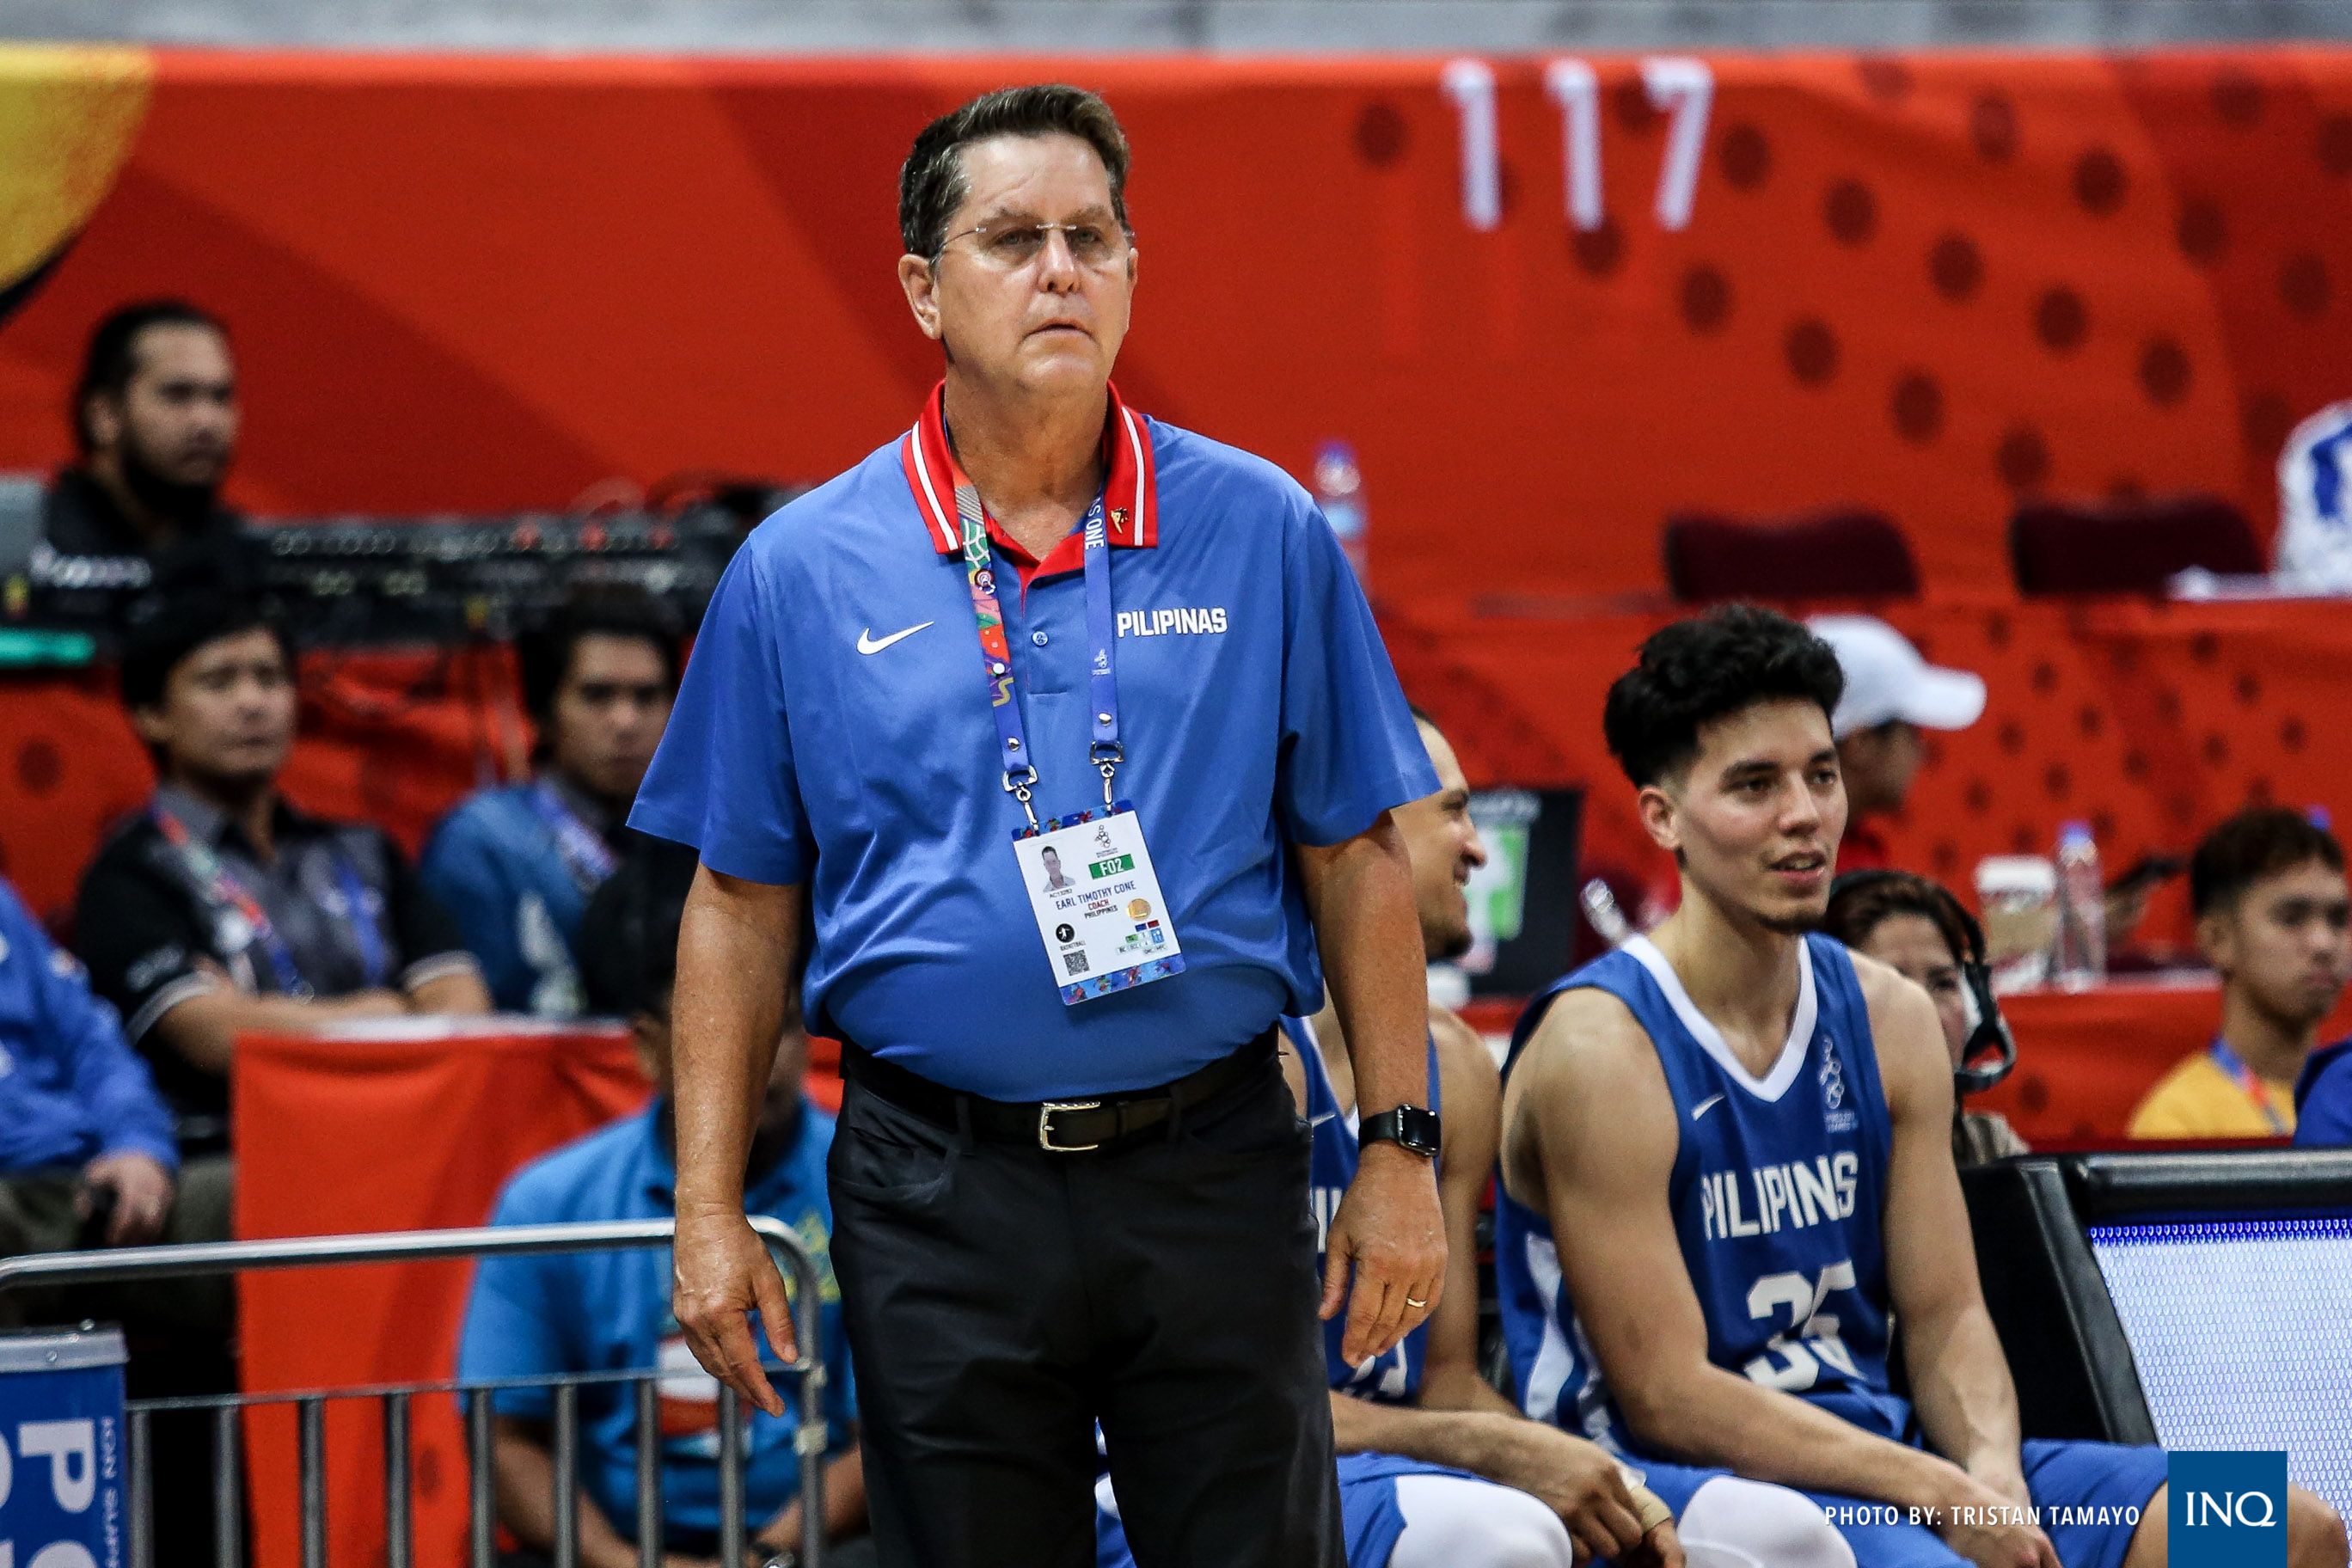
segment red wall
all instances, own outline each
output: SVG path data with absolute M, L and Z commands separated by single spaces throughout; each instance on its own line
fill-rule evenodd
M 1532 59 L 1497 61 L 1504 219 L 1486 235 L 1464 222 L 1458 122 L 1434 60 L 994 59 L 777 62 L 156 54 L 144 116 L 82 235 L 0 332 L 0 466 L 45 465 L 65 449 L 60 410 L 82 337 L 97 313 L 133 294 L 184 291 L 232 320 L 246 368 L 251 426 L 236 495 L 261 510 L 546 506 L 616 474 L 643 483 L 687 467 L 817 478 L 849 463 L 908 422 L 937 360 L 908 322 L 893 279 L 895 171 L 916 128 L 979 88 L 1064 75 L 1104 89 L 1131 131 L 1145 281 L 1120 382 L 1136 405 L 1304 468 L 1318 438 L 1355 439 L 1369 479 L 1381 584 L 1393 594 L 1587 595 L 1657 586 L 1657 524 L 1678 506 L 1772 513 L 1841 500 L 1883 505 L 1908 528 L 1934 591 L 2002 581 L 2001 521 L 2014 489 L 2216 489 L 2267 520 L 2276 446 L 2291 419 L 2351 389 L 2352 321 L 2341 243 L 2352 179 L 2352 48 L 2131 56 L 1720 57 L 1689 227 L 1668 233 L 1651 213 L 1670 124 L 1641 90 L 1634 57 L 1596 58 L 1606 226 L 1580 237 L 1563 216 L 1562 124 Z
M 1769 515 L 1838 500 L 1883 506 L 1909 531 L 1929 600 L 1895 618 L 1993 679 L 1993 715 L 1939 749 L 1904 837 L 1916 864 L 1961 879 L 1979 855 L 2046 842 L 2061 816 L 2099 818 L 2116 858 L 2185 841 L 2246 797 L 2325 802 L 2345 773 L 2329 707 L 2336 637 L 2322 609 L 2241 630 L 2224 611 L 2179 611 L 2119 631 L 2098 616 L 2014 605 L 2002 551 L 2006 511 L 2019 491 L 2218 490 L 2269 526 L 2276 446 L 2294 419 L 2352 390 L 2352 47 L 2148 54 L 1717 57 L 1688 227 L 1669 231 L 1653 213 L 1674 120 L 1651 106 L 1636 57 L 1594 58 L 1605 225 L 1580 233 L 1566 217 L 1562 121 L 1534 59 L 1495 60 L 1503 216 L 1491 233 L 1465 221 L 1461 127 L 1437 58 L 734 61 L 70 53 L 5 84 L 75 192 L 50 202 L 61 253 L 0 322 L 0 468 L 47 465 L 65 451 L 61 407 L 89 323 L 121 299 L 168 289 L 213 304 L 235 324 L 249 416 L 235 499 L 259 511 L 556 506 L 610 479 L 646 484 L 684 468 L 819 478 L 901 429 L 937 368 L 895 290 L 894 175 L 915 129 L 977 89 L 1056 75 L 1101 87 L 1130 128 L 1144 282 L 1119 381 L 1136 405 L 1306 469 L 1320 438 L 1353 439 L 1368 479 L 1374 584 L 1408 681 L 1455 730 L 1476 777 L 1591 782 L 1596 847 L 1638 857 L 1596 733 L 1598 694 L 1654 609 L 1661 520 L 1683 506 Z M 144 787 L 128 736 L 104 729 L 102 693 L 66 709 L 0 689 L 0 845 L 39 903 L 60 901 L 99 819 Z M 372 810 L 410 833 L 478 773 L 480 723 L 391 687 L 375 706 L 313 702 L 300 784 L 324 809 Z M 132 84 L 109 97 L 60 89 L 102 70 Z M 0 159 L 0 195 L 44 164 Z

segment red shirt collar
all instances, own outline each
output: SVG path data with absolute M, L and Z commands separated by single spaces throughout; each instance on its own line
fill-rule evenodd
M 1111 545 L 1150 549 L 1158 543 L 1156 483 L 1152 439 L 1147 418 L 1128 408 L 1111 384 L 1103 438 L 1106 472 L 1104 499 L 1107 536 Z M 943 420 L 944 380 L 927 399 L 917 424 L 901 441 L 902 464 L 916 503 L 938 553 L 953 554 L 962 547 L 954 491 L 970 481 L 953 455 Z M 1062 569 L 1057 560 L 1078 537 L 1074 533 L 1052 552 L 1039 569 Z M 1011 543 L 991 520 L 990 538 L 1001 546 Z M 1079 563 L 1074 552 L 1066 569 L 1076 569 Z

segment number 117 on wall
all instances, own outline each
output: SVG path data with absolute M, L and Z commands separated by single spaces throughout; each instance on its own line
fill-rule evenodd
M 1687 57 L 1650 57 L 1639 62 L 1643 85 L 1651 105 L 1671 118 L 1653 211 L 1662 228 L 1682 230 L 1691 218 L 1714 87 L 1711 69 L 1703 60 Z M 1464 58 L 1447 64 L 1442 76 L 1443 89 L 1456 107 L 1460 128 L 1462 196 L 1464 218 L 1475 231 L 1492 231 L 1501 223 L 1501 202 L 1495 73 L 1486 62 Z M 1562 114 L 1566 215 L 1573 227 L 1588 231 L 1602 226 L 1604 207 L 1600 138 L 1600 89 L 1597 74 L 1584 59 L 1564 58 L 1549 62 L 1544 72 L 1546 93 Z

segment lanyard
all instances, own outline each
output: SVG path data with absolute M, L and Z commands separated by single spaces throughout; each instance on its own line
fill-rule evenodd
M 1021 805 L 1033 833 L 1042 831 L 1032 800 L 1037 773 L 1023 725 L 987 535 L 987 519 L 974 486 L 966 481 L 955 489 L 962 547 L 992 708 L 999 738 L 1004 787 Z M 1113 648 L 1115 627 L 1109 576 L 1109 552 L 1101 500 L 1097 497 L 1082 523 L 1087 631 L 1092 648 L 1089 668 L 1094 715 L 1090 760 L 1102 774 L 1106 810 L 1114 806 L 1113 775 L 1124 758 L 1120 743 Z
M 2222 1038 L 2217 1036 L 2211 1044 L 2210 1054 L 2217 1066 L 2232 1079 L 2263 1113 L 2274 1133 L 2283 1136 L 2291 1131 L 2277 1110 L 2268 1087 Z
M 233 909 L 244 920 L 263 949 L 280 994 L 301 997 L 314 994 L 290 952 L 263 906 L 208 847 L 196 839 L 173 812 L 158 804 L 150 812 L 160 831 L 179 855 L 206 902 Z M 350 859 L 337 852 L 333 858 L 338 884 L 346 904 L 349 924 L 361 953 L 367 988 L 382 985 L 386 971 L 384 947 L 366 900 L 366 890 Z
M 616 858 L 607 843 L 568 805 L 552 787 L 542 781 L 534 784 L 528 795 L 534 810 L 555 837 L 558 851 L 580 892 L 585 896 L 611 876 L 616 868 Z

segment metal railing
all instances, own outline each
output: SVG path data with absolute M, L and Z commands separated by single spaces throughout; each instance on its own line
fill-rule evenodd
M 330 1399 L 380 1399 L 383 1406 L 386 1568 L 414 1568 L 410 1405 L 418 1394 L 460 1394 L 470 1473 L 468 1509 L 470 1568 L 496 1568 L 493 1398 L 504 1389 L 551 1389 L 553 1406 L 552 1558 L 557 1568 L 577 1568 L 579 1399 L 583 1385 L 633 1385 L 639 1568 L 660 1568 L 663 1542 L 656 1367 L 551 1376 L 443 1381 L 304 1391 L 182 1396 L 129 1401 L 130 1568 L 152 1568 L 153 1557 L 152 1414 L 164 1409 L 214 1411 L 215 1558 L 218 1568 L 239 1568 L 244 1560 L 238 1411 L 263 1405 L 293 1405 L 297 1414 L 302 1568 L 327 1568 L 326 1407 Z M 0 1290 L 300 1268 L 669 1246 L 675 1221 L 660 1219 L 305 1237 L 37 1255 L 0 1259 Z M 799 1363 L 769 1370 L 796 1382 L 802 1528 L 801 1563 L 818 1568 L 824 1548 L 824 1470 L 826 1436 L 819 1270 L 800 1237 L 780 1219 L 752 1215 L 751 1225 L 793 1279 Z M 739 1395 L 721 1384 L 718 1401 L 721 1568 L 745 1568 L 745 1435 Z

